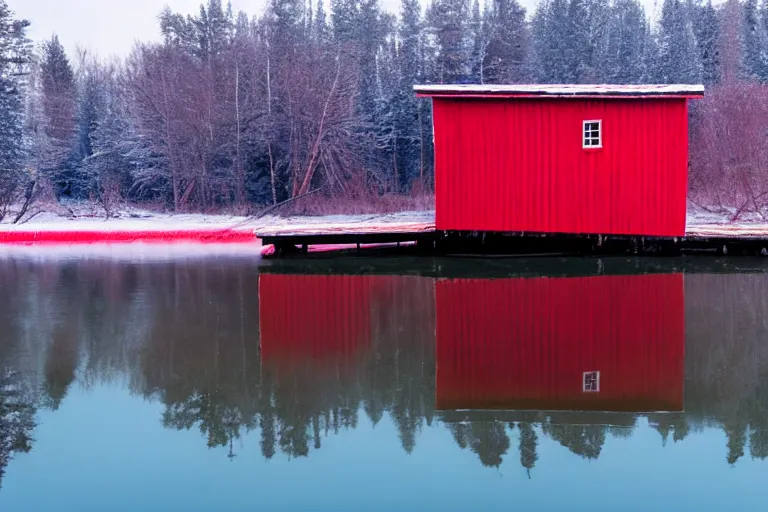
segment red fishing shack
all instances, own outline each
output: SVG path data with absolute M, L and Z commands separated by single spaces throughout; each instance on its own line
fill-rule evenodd
M 432 98 L 435 162 L 436 227 L 440 231 L 476 231 L 676 237 L 685 235 L 688 161 L 688 99 L 703 97 L 704 87 L 697 85 L 416 85 L 417 96 Z

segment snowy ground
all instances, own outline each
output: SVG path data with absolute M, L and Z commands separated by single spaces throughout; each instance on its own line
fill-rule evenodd
M 764 212 L 764 217 L 753 212 L 749 212 L 741 214 L 736 222 L 732 221 L 737 212 L 735 208 L 714 209 L 706 209 L 689 203 L 687 210 L 687 221 L 688 225 L 716 224 L 741 224 L 745 225 L 760 224 L 765 224 L 768 220 L 768 211 Z
M 0 230 L 28 231 L 32 230 L 41 231 L 91 230 L 95 231 L 106 230 L 115 231 L 124 230 L 128 231 L 188 229 L 209 229 L 226 228 L 240 226 L 247 228 L 247 218 L 227 215 L 181 214 L 160 213 L 134 208 L 125 208 L 120 210 L 114 218 L 106 219 L 101 209 L 87 205 L 69 206 L 69 210 L 58 208 L 49 210 L 39 214 L 27 221 L 19 224 L 0 223 Z
M 421 231 L 434 229 L 434 211 L 415 211 L 392 214 L 334 215 L 316 217 L 298 216 L 268 216 L 257 219 L 242 216 L 222 215 L 156 213 L 135 208 L 123 208 L 116 217 L 106 220 L 99 208 L 87 205 L 74 205 L 42 213 L 22 224 L 0 223 L 0 232 L 5 231 L 122 231 L 227 230 L 247 231 L 273 235 L 278 234 L 321 231 L 368 232 L 379 230 Z M 690 204 L 688 211 L 688 233 L 715 236 L 720 234 L 751 236 L 768 234 L 768 219 L 754 214 L 741 216 L 738 222 L 731 222 L 734 212 L 714 213 Z
M 766 216 L 751 213 L 740 215 L 737 221 L 732 220 L 736 214 L 735 209 L 727 209 L 721 212 L 709 211 L 694 205 L 689 205 L 688 209 L 686 233 L 690 236 L 715 237 L 736 237 L 747 238 L 754 237 L 765 238 L 768 234 L 768 211 Z
M 232 229 L 258 231 L 265 229 L 311 229 L 318 226 L 338 226 L 343 229 L 353 226 L 361 226 L 366 227 L 407 223 L 434 224 L 434 212 L 406 212 L 376 215 L 367 214 L 359 215 L 331 215 L 319 217 L 295 216 L 267 216 L 257 219 L 245 216 L 159 213 L 133 208 L 123 208 L 115 218 L 106 219 L 98 208 L 83 205 L 76 208 L 69 206 L 74 216 L 66 210 L 49 211 L 38 214 L 28 221 L 20 224 L 0 223 L 0 231 L 72 231 L 76 230 L 99 231 L 133 231 L 156 230 Z

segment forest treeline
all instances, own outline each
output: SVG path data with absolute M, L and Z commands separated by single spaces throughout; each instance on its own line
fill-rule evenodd
M 140 43 L 124 58 L 104 60 L 89 50 L 67 55 L 58 37 L 34 44 L 25 37 L 29 23 L 15 18 L 4 0 L 0 0 L 0 217 L 20 220 L 38 197 L 100 201 L 107 214 L 123 201 L 178 211 L 253 210 L 312 193 L 342 202 L 429 194 L 432 180 L 431 103 L 413 96 L 415 83 L 705 83 L 708 96 L 692 105 L 690 181 L 691 199 L 705 207 L 729 207 L 736 215 L 768 206 L 768 93 L 763 85 L 768 79 L 768 1 L 732 0 L 717 6 L 702 0 L 664 0 L 659 13 L 647 13 L 638 0 L 544 0 L 530 13 L 515 0 L 403 0 L 396 15 L 383 10 L 377 0 L 271 0 L 263 13 L 235 12 L 220 0 L 207 0 L 193 16 L 165 9 L 157 16 L 162 42 Z

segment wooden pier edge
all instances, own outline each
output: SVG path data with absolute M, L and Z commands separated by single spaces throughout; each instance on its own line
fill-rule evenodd
M 435 229 L 434 224 L 424 223 L 360 226 L 335 226 L 329 225 L 307 226 L 294 230 L 257 230 L 256 235 L 269 250 L 263 251 L 266 257 L 315 252 L 336 252 L 351 249 L 357 251 L 407 246 L 411 252 L 423 254 L 521 255 L 544 254 L 580 255 L 620 254 L 651 255 L 711 254 L 721 255 L 768 256 L 768 226 L 761 225 L 755 228 L 720 226 L 691 226 L 684 237 L 550 233 L 511 233 L 480 231 L 443 231 Z

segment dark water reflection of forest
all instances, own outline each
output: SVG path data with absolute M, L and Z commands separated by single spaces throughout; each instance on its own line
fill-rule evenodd
M 538 450 L 544 439 L 556 442 L 577 458 L 598 460 L 611 450 L 610 439 L 628 443 L 639 429 L 654 429 L 664 445 L 684 443 L 698 432 L 717 428 L 728 446 L 712 446 L 726 466 L 737 466 L 745 460 L 765 461 L 768 450 L 768 273 L 665 272 L 657 274 L 594 275 L 504 278 L 401 275 L 331 275 L 260 272 L 258 262 L 225 258 L 142 264 L 110 260 L 58 261 L 6 258 L 0 264 L 0 483 L 15 461 L 35 454 L 37 421 L 43 411 L 55 417 L 77 401 L 88 401 L 90 390 L 108 385 L 162 406 L 158 429 L 199 432 L 199 442 L 226 455 L 235 455 L 244 438 L 257 439 L 262 459 L 314 457 L 332 437 L 340 444 L 360 425 L 375 425 L 389 417 L 403 451 L 410 454 L 435 430 L 449 431 L 456 449 L 471 452 L 476 464 L 492 468 L 516 459 L 529 476 L 551 463 Z M 599 372 L 599 385 L 592 390 L 583 380 L 590 372 Z

